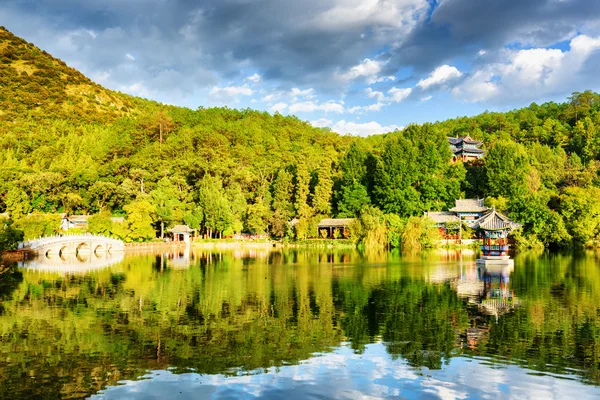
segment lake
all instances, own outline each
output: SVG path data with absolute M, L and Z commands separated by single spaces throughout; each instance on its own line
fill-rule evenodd
M 476 267 L 475 257 L 467 252 L 447 251 L 409 256 L 392 253 L 362 255 L 354 251 L 323 251 L 242 249 L 220 252 L 197 250 L 156 254 L 127 254 L 94 267 L 88 260 L 35 263 L 19 266 L 14 274 L 0 279 L 0 398 L 84 398 L 130 399 L 245 398 L 444 398 L 600 398 L 600 254 L 517 254 L 514 267 Z

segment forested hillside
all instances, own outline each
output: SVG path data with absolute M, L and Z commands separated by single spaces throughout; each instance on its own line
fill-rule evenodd
M 147 240 L 161 235 L 162 229 L 183 222 L 214 238 L 239 232 L 268 233 L 276 237 L 317 237 L 315 221 L 325 216 L 360 217 L 361 231 L 354 231 L 356 240 L 378 237 L 397 245 L 409 217 L 419 216 L 424 211 L 446 209 L 457 198 L 468 196 L 486 197 L 489 203 L 525 224 L 519 240 L 524 245 L 565 245 L 591 243 L 600 236 L 600 178 L 597 171 L 600 154 L 600 97 L 593 92 L 575 93 L 566 103 L 535 105 L 506 113 L 490 113 L 419 126 L 413 124 L 403 131 L 363 138 L 344 136 L 314 127 L 298 119 L 249 110 L 214 108 L 192 110 L 153 102 L 104 89 L 67 65 L 1 28 L 0 36 L 0 212 L 8 213 L 12 221 L 4 230 L 23 231 L 27 237 L 50 233 L 57 227 L 39 215 L 44 213 L 97 214 L 90 222 L 91 231 L 116 235 L 130 241 Z M 488 153 L 483 164 L 450 164 L 451 154 L 446 137 L 466 134 L 484 141 Z M 110 215 L 126 216 L 125 223 L 111 223 Z M 288 223 L 294 216 L 300 219 L 293 231 Z

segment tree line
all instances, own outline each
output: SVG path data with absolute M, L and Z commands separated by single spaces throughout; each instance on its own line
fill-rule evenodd
M 340 135 L 325 128 L 316 128 L 295 117 L 243 109 L 215 108 L 189 109 L 162 104 L 106 90 L 34 46 L 0 28 L 0 67 L 2 71 L 0 85 L 0 212 L 9 215 L 0 234 L 0 243 L 8 243 L 16 236 L 32 237 L 57 230 L 54 213 L 91 214 L 90 231 L 114 235 L 133 242 L 161 237 L 171 225 L 185 223 L 207 237 L 220 238 L 243 232 L 299 239 L 320 237 L 316 225 L 322 217 L 356 217 L 359 221 L 350 232 L 356 240 L 375 245 L 397 246 L 415 231 L 419 245 L 431 243 L 431 226 L 419 219 L 423 212 L 448 209 L 458 197 L 478 197 L 525 225 L 516 237 L 523 246 L 565 246 L 594 243 L 600 236 L 600 181 L 598 170 L 600 155 L 600 95 L 590 91 L 574 93 L 565 103 L 550 102 L 504 113 L 489 113 L 428 124 L 411 125 L 400 131 L 364 138 Z M 450 163 L 452 156 L 446 137 L 467 135 L 483 141 L 487 154 L 482 162 Z M 54 87 L 52 97 L 32 86 Z M 126 217 L 123 222 L 114 222 L 110 216 Z

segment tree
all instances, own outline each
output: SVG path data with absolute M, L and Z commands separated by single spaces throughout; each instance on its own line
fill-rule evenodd
M 333 183 L 331 176 L 331 166 L 330 162 L 326 162 L 319 168 L 317 176 L 317 182 L 312 200 L 312 205 L 315 213 L 323 215 L 331 215 L 331 199 Z
M 198 204 L 202 209 L 204 216 L 204 227 L 206 228 L 208 237 L 211 238 L 214 234 L 222 235 L 222 232 L 232 225 L 233 219 L 230 206 L 223 189 L 222 181 L 218 177 L 213 177 L 207 174 L 202 179 L 199 183 L 198 198 Z
M 13 220 L 16 220 L 21 218 L 28 214 L 31 210 L 30 202 L 29 198 L 25 192 L 17 187 L 13 187 L 7 193 L 5 202 L 7 211 L 10 215 Z
M 178 191 L 177 188 L 169 178 L 165 177 L 158 182 L 156 188 L 150 192 L 150 199 L 155 208 L 157 219 L 160 223 L 160 235 L 161 239 L 164 238 L 164 234 L 165 224 L 169 224 L 174 221 L 182 221 L 185 207 L 185 205 L 182 200 L 185 200 L 186 195 L 186 191 Z
M 15 250 L 20 242 L 24 241 L 24 232 L 14 227 L 12 220 L 4 220 L 0 219 L 0 251 L 7 250 Z
M 498 142 L 491 148 L 486 156 L 485 161 L 486 174 L 488 185 L 489 195 L 496 197 L 500 196 L 507 197 L 513 197 L 525 194 L 527 190 L 526 182 L 530 167 L 528 156 L 524 147 L 518 143 L 510 142 Z
M 112 220 L 109 212 L 105 211 L 101 211 L 100 213 L 93 215 L 88 218 L 88 232 L 92 234 L 96 234 L 109 236 L 113 233 Z
M 309 218 L 312 214 L 312 210 L 308 204 L 308 197 L 310 190 L 310 175 L 306 164 L 302 162 L 296 165 L 295 194 L 295 206 L 296 214 L 301 218 Z
M 127 239 L 131 241 L 144 241 L 156 238 L 156 233 L 152 225 L 156 219 L 156 211 L 155 206 L 151 204 L 148 200 L 143 199 L 139 199 L 123 207 L 127 214 L 126 220 L 128 229 L 128 234 Z
M 358 216 L 360 212 L 365 206 L 370 204 L 370 198 L 365 187 L 360 183 L 356 181 L 349 185 L 346 185 L 341 188 L 341 194 L 337 203 L 338 211 L 338 218 L 350 218 Z

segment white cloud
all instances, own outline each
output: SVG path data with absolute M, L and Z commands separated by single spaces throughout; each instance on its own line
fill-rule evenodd
M 385 99 L 385 95 L 381 92 L 379 91 L 375 91 L 371 88 L 370 87 L 366 89 L 365 92 L 369 98 L 375 98 L 379 102 L 383 101 Z
M 388 93 L 390 96 L 390 100 L 394 102 L 400 102 L 406 99 L 412 92 L 412 88 L 394 88 L 396 87 L 389 89 Z
M 350 133 L 351 135 L 366 136 L 374 134 L 385 133 L 393 131 L 397 129 L 402 129 L 398 125 L 383 126 L 376 122 L 372 121 L 365 123 L 356 123 L 348 121 L 342 120 L 332 126 L 332 131 L 342 134 Z
M 365 58 L 361 63 L 350 68 L 348 72 L 338 75 L 342 80 L 350 82 L 359 79 L 365 80 L 369 84 L 373 84 L 378 82 L 382 82 L 386 80 L 395 80 L 395 76 L 378 76 L 386 62 L 381 62 L 367 58 Z
M 272 111 L 281 112 L 287 108 L 288 106 L 289 105 L 283 102 L 280 102 L 274 105 L 270 108 Z
M 129 53 L 128 52 L 125 56 L 128 60 L 133 61 L 135 61 L 135 57 Z
M 380 111 L 387 104 L 380 102 L 365 106 L 357 106 L 347 109 L 347 112 L 351 114 L 361 114 L 366 112 L 375 111 Z
M 426 96 L 420 99 L 420 102 L 426 102 L 432 99 L 432 96 L 430 95 L 428 96 Z
M 240 86 L 230 85 L 232 86 L 221 87 L 215 86 L 211 88 L 208 94 L 210 100 L 220 102 L 238 102 L 241 96 L 251 96 L 255 92 L 246 84 Z
M 290 95 L 295 98 L 302 97 L 302 98 L 311 99 L 315 97 L 313 88 L 302 90 L 298 88 L 292 88 L 290 92 Z
M 462 74 L 456 67 L 448 65 L 442 65 L 434 70 L 429 76 L 428 78 L 419 81 L 416 86 L 417 86 L 424 90 L 434 86 L 443 84 L 456 79 L 462 76 Z
M 344 113 L 344 108 L 343 104 L 337 102 L 329 101 L 324 103 L 320 103 L 312 101 L 306 101 L 304 102 L 295 103 L 289 106 L 289 110 L 291 113 L 306 112 L 322 111 L 326 113 L 330 112 L 335 113 Z
M 253 83 L 257 83 L 261 81 L 262 79 L 260 75 L 256 73 L 254 73 L 254 74 L 246 78 L 245 80 Z
M 328 119 L 324 118 L 319 118 L 321 119 L 315 120 L 310 122 L 313 126 L 321 128 L 330 126 L 332 123 L 332 121 Z
M 471 73 L 469 77 L 457 87 L 453 89 L 453 94 L 459 98 L 469 102 L 488 101 L 499 103 L 505 103 L 515 100 L 525 101 L 538 100 L 546 96 L 568 93 L 579 88 L 584 88 L 599 84 L 600 80 L 597 74 L 595 65 L 600 61 L 600 37 L 595 38 L 584 35 L 579 35 L 571 40 L 569 50 L 563 51 L 556 49 L 537 48 L 522 50 L 504 50 L 501 55 L 502 61 L 497 63 L 486 65 Z
M 382 32 L 377 32 L 381 34 L 394 32 L 402 37 L 414 27 L 428 6 L 427 0 L 393 0 L 389 1 L 371 0 L 345 0 L 335 2 L 332 8 L 323 7 L 324 11 L 315 15 L 310 24 L 316 29 L 323 30 L 341 30 L 379 27 Z
M 133 95 L 147 98 L 151 98 L 152 92 L 148 89 L 144 83 L 145 82 L 137 82 L 131 85 L 123 86 L 121 91 L 132 94 Z

